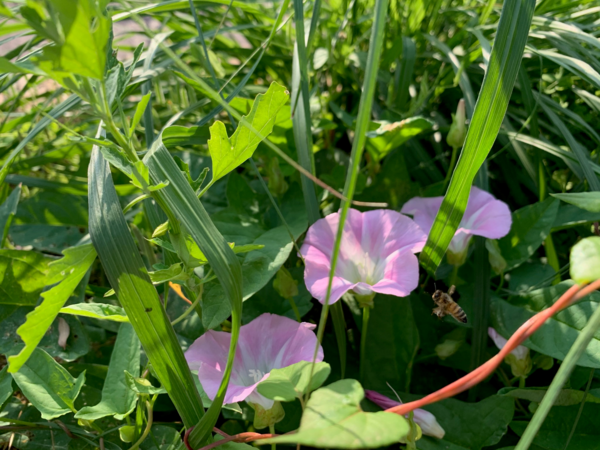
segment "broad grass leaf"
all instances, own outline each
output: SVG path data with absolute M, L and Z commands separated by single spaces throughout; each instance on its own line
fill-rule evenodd
M 301 398 L 304 394 L 309 393 L 320 387 L 326 380 L 331 372 L 331 368 L 328 363 L 324 362 L 315 363 L 313 368 L 313 362 L 302 361 L 283 368 L 271 370 L 268 378 L 260 383 L 257 388 L 258 392 L 268 398 L 277 401 L 289 402 L 293 401 L 297 398 Z
M 256 98 L 249 114 L 242 119 L 233 135 L 229 138 L 224 124 L 217 120 L 210 128 L 211 137 L 208 141 L 208 146 L 212 159 L 212 177 L 211 184 L 226 175 L 252 156 L 259 143 L 272 132 L 279 109 L 287 102 L 289 95 L 285 87 L 273 82 L 265 94 L 259 94 Z M 255 135 L 251 128 L 259 132 L 260 136 Z M 250 125 L 250 129 L 246 124 Z
M 553 222 L 552 231 L 558 231 L 563 229 L 586 224 L 600 220 L 600 213 L 593 213 L 568 204 L 561 204 L 554 223 Z
M 163 387 L 167 390 L 185 425 L 189 427 L 198 423 L 203 414 L 202 404 L 179 343 L 156 291 L 152 284 L 125 220 L 112 180 L 108 163 L 104 161 L 99 149 L 93 148 L 89 169 L 90 222 L 89 227 L 91 237 L 107 276 L 121 304 L 125 310 Z M 192 445 L 200 445 L 199 441 Z
M 70 412 L 75 412 L 74 402 L 78 395 L 85 380 L 85 372 L 81 373 L 77 379 L 74 378 L 46 352 L 37 348 L 18 372 L 12 374 L 13 378 L 25 396 L 40 412 L 43 419 L 50 420 Z
M 298 432 L 265 440 L 264 443 L 289 444 L 297 444 L 320 448 L 336 448 L 345 449 L 376 448 L 398 443 L 409 431 L 409 425 L 405 418 L 392 413 L 380 412 L 373 413 L 365 412 L 361 409 L 360 404 L 364 397 L 364 391 L 359 382 L 351 379 L 346 379 L 335 382 L 314 392 L 306 405 Z
M 93 303 L 81 303 L 71 305 L 61 308 L 59 312 L 62 314 L 67 314 L 104 320 L 108 320 L 118 322 L 130 322 L 126 314 L 122 308 L 111 304 Z
M 568 308 L 558 313 L 550 319 L 523 344 L 531 349 L 560 360 L 564 359 L 582 329 L 600 302 L 600 293 L 594 292 Z M 504 337 L 508 337 L 535 314 L 550 306 L 573 285 L 573 281 L 565 281 L 553 286 L 536 290 L 526 294 L 511 297 L 510 303 L 497 297 L 492 297 L 491 307 L 493 327 Z M 577 364 L 585 367 L 600 368 L 600 332 L 596 332 L 592 340 L 579 360 Z
M 9 356 L 10 372 L 16 372 L 25 363 L 48 329 L 53 323 L 59 312 L 88 271 L 96 258 L 96 252 L 92 244 L 87 244 L 69 249 L 64 251 L 64 258 L 51 263 L 46 285 L 58 284 L 41 294 L 43 301 L 35 310 L 28 314 L 25 323 L 18 328 L 17 332 L 25 344 L 25 348 L 17 355 Z
M 4 249 L 0 251 L 0 304 L 11 305 L 25 305 L 32 306 L 36 304 L 43 289 L 48 283 L 47 276 L 50 270 L 48 264 L 53 260 L 42 254 L 33 251 L 13 250 Z
M 102 399 L 100 403 L 94 406 L 86 406 L 79 410 L 75 416 L 77 419 L 94 420 L 108 416 L 114 416 L 120 421 L 134 410 L 138 394 L 129 388 L 125 374 L 125 370 L 135 377 L 139 377 L 140 371 L 140 342 L 131 324 L 123 323 L 120 327 L 110 360 L 108 371 L 102 391 Z
M 513 222 L 509 234 L 498 241 L 502 255 L 506 261 L 507 265 L 507 271 L 523 263 L 541 246 L 544 240 L 550 232 L 555 221 L 558 212 L 559 202 L 552 198 L 548 198 L 542 202 L 529 205 L 513 212 L 512 217 Z

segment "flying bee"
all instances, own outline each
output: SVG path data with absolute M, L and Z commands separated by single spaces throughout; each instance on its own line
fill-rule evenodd
M 463 309 L 451 298 L 455 291 L 455 286 L 451 286 L 447 294 L 440 290 L 436 290 L 432 296 L 433 301 L 436 303 L 437 307 L 433 309 L 432 313 L 439 317 L 440 319 L 447 315 L 451 315 L 456 320 L 463 323 L 467 323 L 467 316 Z

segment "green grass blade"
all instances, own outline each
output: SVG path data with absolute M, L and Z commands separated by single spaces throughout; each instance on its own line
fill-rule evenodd
M 164 181 L 169 181 L 169 185 L 158 192 L 163 201 L 168 204 L 171 210 L 189 233 L 203 252 L 220 282 L 225 293 L 224 301 L 230 301 L 232 309 L 232 336 L 228 359 L 221 384 L 213 403 L 199 424 L 194 424 L 194 429 L 189 438 L 196 444 L 202 442 L 209 436 L 219 416 L 231 374 L 237 341 L 241 324 L 242 300 L 242 275 L 241 266 L 233 251 L 213 223 L 205 209 L 174 160 L 161 141 L 157 140 L 152 149 L 143 160 L 148 166 L 153 182 Z
M 149 277 L 121 210 L 121 206 L 114 187 L 108 163 L 104 160 L 99 149 L 94 146 L 89 168 L 89 229 L 91 237 L 110 283 L 127 314 L 151 362 L 162 385 L 167 391 L 186 427 L 196 426 L 204 414 L 202 404 L 190 371 L 176 336 L 157 293 Z M 192 440 L 192 445 L 198 447 L 202 443 L 198 440 Z
M 357 118 L 354 138 L 344 190 L 344 195 L 347 200 L 342 202 L 336 239 L 332 255 L 327 293 L 317 332 L 318 342 L 322 341 L 328 314 L 332 283 L 340 250 L 342 236 L 345 222 L 355 191 L 366 139 L 366 135 L 369 125 L 379 66 L 382 51 L 388 5 L 388 0 L 376 0 L 371 37 L 367 59 L 367 63 Z M 318 344 L 314 351 L 317 356 Z
M 420 256 L 420 261 L 429 273 L 435 273 L 460 222 L 466 208 L 472 183 L 477 172 L 485 160 L 496 138 L 504 117 L 520 65 L 529 30 L 535 4 L 534 0 L 509 0 L 504 3 L 501 17 L 489 64 L 466 137 L 465 143 L 445 197 L 431 230 L 426 246 Z
M 313 142 L 312 135 L 309 98 L 308 69 L 308 63 L 305 45 L 303 2 L 299 0 L 294 0 L 294 8 L 296 35 L 296 41 L 293 54 L 292 73 L 292 94 L 291 105 L 294 139 L 296 146 L 300 165 L 306 170 L 314 174 L 314 160 L 312 148 Z M 301 182 L 309 225 L 311 225 L 320 218 L 320 213 L 313 182 L 302 174 Z

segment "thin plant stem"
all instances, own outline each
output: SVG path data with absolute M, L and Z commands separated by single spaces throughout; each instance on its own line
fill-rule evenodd
M 595 369 L 592 368 L 590 371 L 590 375 L 585 389 L 583 398 L 572 428 L 564 447 L 563 450 L 567 450 L 568 447 L 577 427 L 579 421 L 581 417 L 586 401 L 587 396 L 588 394 L 594 377 Z
M 365 380 L 366 360 L 366 343 L 367 339 L 368 325 L 370 314 L 371 307 L 367 306 L 362 308 L 363 312 L 363 317 L 361 334 L 360 355 L 360 378 L 363 384 Z
M 269 426 L 269 430 L 270 434 L 274 435 L 275 433 L 275 429 L 274 424 L 270 424 Z M 276 444 L 272 443 L 274 444 L 271 444 L 271 450 L 276 450 Z

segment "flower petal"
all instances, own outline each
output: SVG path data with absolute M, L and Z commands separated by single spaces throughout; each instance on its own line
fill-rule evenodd
M 409 250 L 395 252 L 388 258 L 383 279 L 371 287 L 373 291 L 384 294 L 404 297 L 408 295 L 418 286 L 419 272 L 419 266 L 417 257 Z
M 393 210 L 374 210 L 363 213 L 363 232 L 361 242 L 364 251 L 368 251 L 369 255 L 385 258 L 395 251 L 408 249 L 414 253 L 420 252 L 425 244 L 427 236 L 419 226 L 411 219 Z
M 507 204 L 494 198 L 491 194 L 478 188 L 473 186 L 468 206 L 462 221 L 460 227 L 471 234 L 481 236 L 492 239 L 498 239 L 504 237 L 509 233 L 512 223 L 512 218 L 510 210 Z
M 415 197 L 409 201 L 401 208 L 401 213 L 411 215 L 413 216 L 414 220 L 425 233 L 429 234 L 438 211 L 440 208 L 444 197 L 433 197 L 429 198 Z

